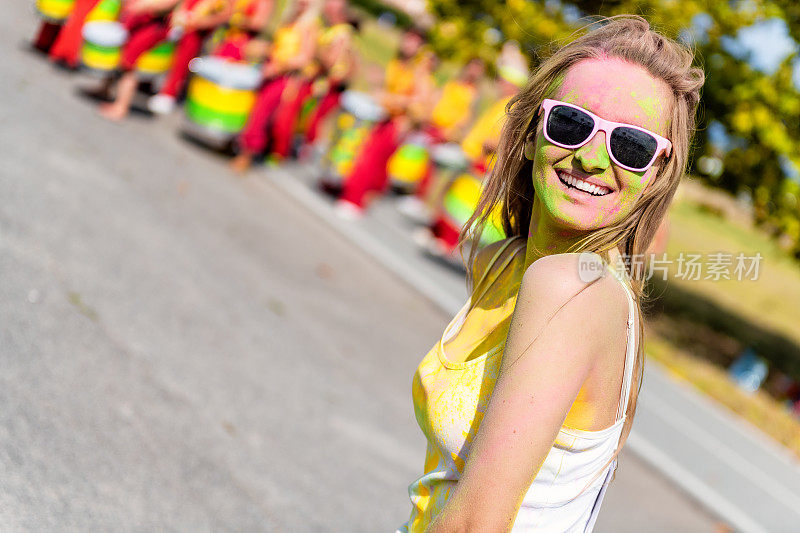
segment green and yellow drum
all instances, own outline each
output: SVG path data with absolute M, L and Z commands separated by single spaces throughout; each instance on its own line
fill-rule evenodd
M 430 159 L 426 141 L 424 135 L 414 135 L 392 155 L 387 164 L 387 171 L 392 187 L 402 192 L 412 192 L 425 175 Z
M 257 66 L 242 62 L 236 62 L 213 56 L 192 59 L 189 70 L 194 74 L 189 83 L 185 109 L 187 122 L 183 130 L 191 136 L 212 146 L 221 148 L 231 141 L 244 127 L 256 99 L 256 91 L 260 84 L 262 78 L 260 70 Z
M 41 17 L 48 22 L 55 23 L 63 23 L 71 13 L 75 4 L 75 0 L 37 0 L 36 4 L 36 8 Z
M 119 66 L 122 47 L 128 39 L 128 32 L 120 22 L 101 20 L 86 23 L 83 28 L 82 33 L 84 40 L 81 50 L 81 59 L 84 66 L 91 71 L 103 74 L 115 71 Z M 140 56 L 136 64 L 136 69 L 139 74 L 145 77 L 153 77 L 165 73 L 171 66 L 175 48 L 175 42 L 165 40 Z
M 85 24 L 82 31 L 83 43 L 81 50 L 81 60 L 85 68 L 101 74 L 113 72 L 118 68 L 119 64 L 122 45 L 128 40 L 128 32 L 121 23 L 108 21 L 96 21 Z
M 324 164 L 327 168 L 327 181 L 334 182 L 339 182 L 350 173 L 357 153 L 363 143 L 373 124 L 383 119 L 386 115 L 385 110 L 370 95 L 361 92 L 348 90 L 343 93 L 340 102 L 341 108 L 335 120 L 333 133 L 329 149 L 324 159 Z
M 117 20 L 122 6 L 122 0 L 101 0 L 90 12 L 87 16 L 86 23 L 103 21 L 108 22 L 112 22 Z
M 175 50 L 175 41 L 167 40 L 158 44 L 140 56 L 136 63 L 136 71 L 141 75 L 145 77 L 155 77 L 167 72 L 171 67 Z
M 456 177 L 445 192 L 443 200 L 443 216 L 454 226 L 461 229 L 477 208 L 481 192 L 482 182 L 472 174 L 464 173 Z M 481 244 L 488 244 L 505 238 L 502 226 L 499 210 L 494 210 L 488 219 L 481 236 Z

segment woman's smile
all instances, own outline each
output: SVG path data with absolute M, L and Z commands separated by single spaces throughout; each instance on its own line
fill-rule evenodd
M 612 193 L 613 189 L 605 184 L 598 178 L 573 170 L 559 169 L 555 169 L 559 180 L 568 190 L 574 191 L 581 196 L 586 196 L 599 197 L 606 196 Z

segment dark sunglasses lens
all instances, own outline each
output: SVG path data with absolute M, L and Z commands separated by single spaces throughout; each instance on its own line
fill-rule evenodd
M 548 135 L 554 142 L 572 146 L 577 145 L 587 140 L 594 127 L 594 121 L 591 116 L 577 109 L 570 107 L 561 105 L 557 105 L 551 108 L 546 126 Z
M 637 169 L 644 169 L 652 160 L 657 148 L 657 140 L 651 135 L 636 129 L 624 127 L 618 127 L 612 131 L 610 139 L 610 147 L 613 155 L 621 164 Z

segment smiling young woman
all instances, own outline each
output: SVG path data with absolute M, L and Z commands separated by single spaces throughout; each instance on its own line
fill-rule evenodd
M 409 487 L 413 513 L 401 532 L 510 531 L 591 532 L 634 416 L 643 367 L 641 311 L 643 265 L 623 262 L 622 257 L 645 253 L 665 215 L 685 169 L 704 75 L 692 65 L 691 51 L 657 33 L 641 17 L 625 16 L 609 19 L 545 59 L 518 96 L 511 100 L 496 163 L 475 213 L 462 231 L 462 242 L 477 243 L 481 226 L 499 205 L 507 239 L 469 254 L 472 295 L 415 372 L 412 391 L 416 418 L 428 441 L 423 475 Z

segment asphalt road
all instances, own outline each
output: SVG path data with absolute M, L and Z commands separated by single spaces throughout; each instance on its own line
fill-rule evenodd
M 449 316 L 271 181 L 269 172 L 256 172 L 244 180 L 230 176 L 222 159 L 183 141 L 176 133 L 179 117 L 158 121 L 139 114 L 121 124 L 106 123 L 75 90 L 89 80 L 59 71 L 21 47 L 33 33 L 37 21 L 28 2 L 9 4 L 0 23 L 0 42 L 6 53 L 0 71 L 0 365 L 0 531 L 94 530 L 392 531 L 411 511 L 405 488 L 421 471 L 425 444 L 412 415 L 410 381 L 417 363 L 442 332 Z M 713 531 L 716 520 L 637 456 L 625 451 L 596 529 L 601 532 Z

